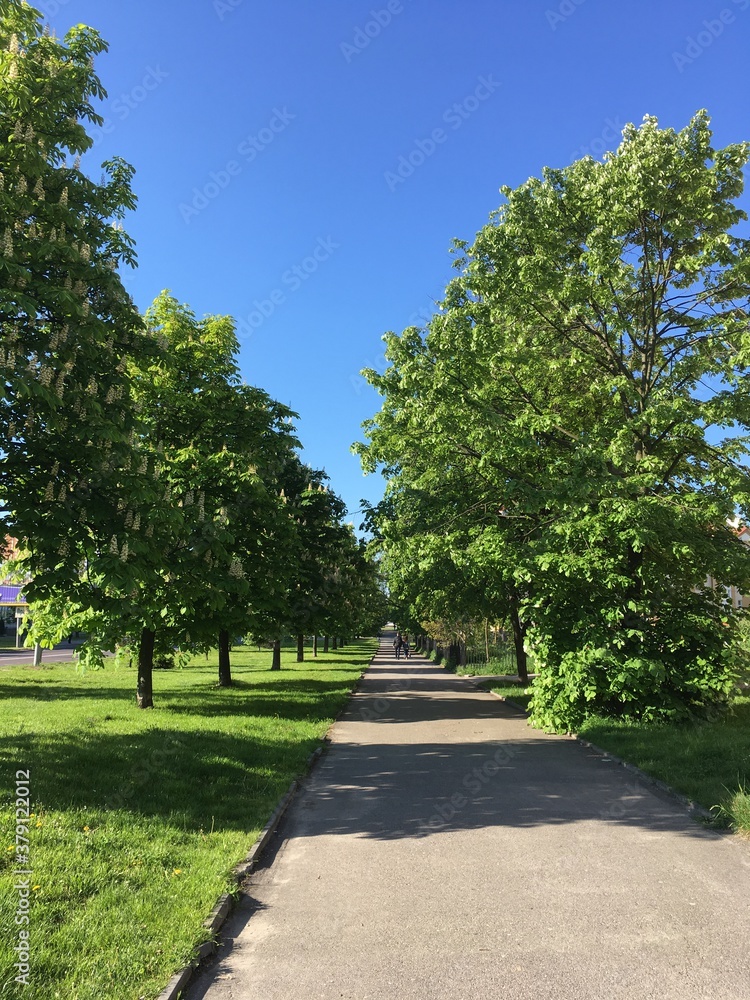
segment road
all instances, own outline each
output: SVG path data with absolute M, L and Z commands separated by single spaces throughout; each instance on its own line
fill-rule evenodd
M 395 661 L 386 639 L 343 718 L 333 727 L 332 742 L 297 796 L 224 932 L 218 957 L 188 992 L 189 1000 L 486 1000 L 708 1000 L 746 1000 L 750 994 L 750 844 L 737 838 L 708 831 L 691 819 L 679 802 L 572 738 L 544 734 L 530 728 L 520 712 L 421 659 Z
M 0 668 L 4 667 L 28 665 L 33 664 L 33 650 L 24 649 L 18 650 L 0 648 Z M 42 662 L 71 662 L 75 657 L 76 647 L 64 644 L 52 650 L 43 650 Z

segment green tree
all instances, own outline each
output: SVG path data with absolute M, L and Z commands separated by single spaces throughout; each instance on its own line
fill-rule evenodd
M 694 716 L 723 706 L 733 686 L 732 616 L 706 578 L 748 588 L 748 556 L 727 522 L 749 499 L 745 432 L 747 428 L 749 245 L 734 229 L 745 216 L 734 202 L 742 190 L 747 144 L 713 150 L 708 117 L 701 111 L 684 131 L 661 130 L 653 118 L 625 129 L 621 147 L 601 163 L 588 158 L 504 192 L 506 202 L 457 263 L 461 270 L 424 339 L 415 330 L 388 342 L 393 368 L 375 382 L 387 398 L 369 432 L 371 443 L 365 457 L 401 477 L 400 445 L 407 456 L 435 454 L 445 470 L 452 468 L 442 442 L 449 441 L 482 488 L 470 493 L 478 534 L 472 558 L 494 572 L 498 582 L 512 580 L 542 674 L 535 686 L 533 717 L 542 726 L 574 728 L 589 711 L 649 718 Z
M 290 546 L 291 531 L 276 479 L 296 444 L 289 424 L 292 414 L 261 390 L 241 384 L 235 358 L 238 345 L 230 317 L 213 316 L 200 320 L 167 293 L 161 294 L 146 315 L 146 330 L 158 350 L 151 365 L 131 368 L 132 392 L 138 418 L 138 449 L 154 472 L 159 494 L 149 511 L 149 551 L 132 560 L 135 572 L 127 590 L 113 587 L 107 578 L 91 578 L 103 595 L 94 614 L 89 601 L 56 598 L 34 607 L 34 635 L 49 644 L 74 627 L 90 632 L 89 655 L 101 661 L 101 650 L 127 645 L 138 656 L 137 701 L 141 708 L 152 707 L 154 662 L 172 657 L 175 649 L 202 650 L 220 644 L 220 685 L 230 684 L 229 636 L 241 633 L 270 610 L 285 605 L 285 567 L 278 558 L 279 545 Z M 126 497 L 121 500 L 126 527 L 137 534 L 141 529 L 141 507 L 130 508 Z M 126 540 L 119 552 L 114 545 L 112 558 L 131 560 Z
M 376 634 L 388 618 L 387 600 L 377 560 L 369 550 L 366 541 L 355 536 L 353 525 L 346 524 L 331 555 L 332 561 L 324 581 L 324 590 L 316 623 L 323 634 L 340 636 L 345 639 L 352 636 Z
M 162 293 L 146 315 L 147 329 L 165 348 L 163 363 L 134 374 L 135 396 L 140 412 L 144 447 L 155 454 L 164 488 L 164 503 L 180 510 L 178 529 L 163 538 L 158 577 L 146 577 L 139 591 L 138 607 L 130 612 L 141 625 L 139 645 L 144 694 L 141 700 L 150 701 L 148 654 L 157 633 L 163 647 L 207 648 L 220 640 L 220 685 L 230 684 L 229 641 L 232 632 L 241 634 L 281 602 L 284 583 L 278 548 L 289 540 L 288 518 L 278 492 L 278 476 L 297 442 L 290 430 L 291 412 L 259 389 L 242 384 L 236 362 L 238 346 L 231 317 L 199 319 L 167 293 Z
M 295 531 L 294 555 L 289 566 L 290 573 L 287 582 L 287 598 L 284 612 L 275 618 L 273 627 L 274 651 L 272 669 L 280 669 L 280 636 L 285 630 L 297 638 L 298 662 L 304 658 L 304 636 L 320 632 L 329 593 L 331 575 L 336 568 L 342 540 L 347 532 L 341 522 L 346 510 L 344 503 L 328 486 L 328 477 L 323 471 L 312 469 L 296 456 L 285 465 L 281 478 L 288 512 Z
M 78 589 L 82 565 L 94 576 L 127 585 L 131 569 L 110 551 L 123 544 L 126 533 L 120 502 L 124 495 L 149 500 L 149 472 L 133 441 L 134 418 L 125 358 L 143 359 L 150 347 L 141 330 L 141 321 L 117 274 L 119 264 L 134 265 L 133 248 L 119 221 L 136 202 L 131 190 L 132 168 L 118 158 L 103 164 L 103 180 L 94 183 L 79 168 L 79 157 L 93 145 L 86 127 L 102 123 L 90 101 L 104 95 L 92 61 L 106 46 L 95 31 L 79 25 L 60 41 L 43 31 L 35 8 L 12 0 L 0 10 L 0 327 L 0 528 L 22 541 L 22 570 L 33 578 L 26 588 L 29 598 L 44 598 L 65 588 Z M 131 549 L 148 546 L 146 537 L 131 534 Z M 96 603 L 98 589 L 89 587 L 88 596 Z

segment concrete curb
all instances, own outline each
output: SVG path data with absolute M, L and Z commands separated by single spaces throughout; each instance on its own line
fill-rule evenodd
M 239 892 L 244 881 L 250 874 L 300 788 L 302 782 L 310 773 L 313 767 L 329 744 L 331 729 L 348 708 L 350 700 L 358 690 L 367 668 L 366 666 L 354 684 L 344 705 L 332 722 L 321 743 L 307 758 L 304 774 L 298 779 L 293 780 L 247 855 L 231 872 Z M 205 961 L 216 952 L 218 945 L 216 938 L 219 931 L 231 913 L 236 900 L 234 894 L 226 893 L 221 895 L 203 925 L 211 933 L 211 938 L 200 945 L 193 960 L 174 975 L 162 992 L 158 995 L 157 1000 L 181 1000 L 194 975 Z
M 619 765 L 633 774 L 645 783 L 657 788 L 681 804 L 695 821 L 714 821 L 714 815 L 698 803 L 683 795 L 666 783 L 650 775 L 631 763 L 587 740 L 577 734 L 573 733 L 571 737 L 584 747 L 592 750 L 602 757 Z M 528 717 L 528 711 L 521 704 L 487 689 L 477 683 L 476 689 L 486 691 L 494 697 L 514 707 Z
M 203 925 L 211 934 L 211 938 L 198 946 L 196 957 L 189 964 L 177 972 L 158 996 L 157 1000 L 180 1000 L 198 968 L 217 950 L 216 936 L 232 911 L 235 901 L 234 894 L 226 893 L 221 895 Z M 241 884 L 250 873 L 293 799 L 300 785 L 299 780 L 295 779 L 277 806 L 249 853 L 232 871 L 232 877 L 237 884 L 238 890 Z M 307 759 L 308 770 L 322 752 L 321 746 Z
M 697 820 L 705 820 L 712 821 L 714 817 L 711 812 L 692 800 L 677 791 L 666 783 L 650 775 L 631 763 L 587 740 L 576 734 L 572 734 L 575 739 L 585 747 L 591 749 L 603 757 L 621 766 L 646 783 L 652 785 L 676 800 L 687 809 L 690 816 Z

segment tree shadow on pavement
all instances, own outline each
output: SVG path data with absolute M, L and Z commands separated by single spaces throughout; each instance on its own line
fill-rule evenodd
M 378 744 L 337 743 L 317 769 L 304 803 L 305 835 L 343 834 L 382 839 L 418 838 L 446 832 L 492 827 L 532 827 L 593 822 L 639 827 L 652 831 L 672 831 L 695 837 L 719 836 L 693 820 L 675 799 L 595 751 L 569 739 L 542 735 L 515 740 L 460 743 Z

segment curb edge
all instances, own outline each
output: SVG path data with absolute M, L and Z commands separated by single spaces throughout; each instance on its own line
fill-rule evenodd
M 247 855 L 233 868 L 230 877 L 236 882 L 238 892 L 242 883 L 250 874 L 300 788 L 302 780 L 309 775 L 314 765 L 330 743 L 330 731 L 347 709 L 350 701 L 359 687 L 371 660 L 355 681 L 344 705 L 331 723 L 320 744 L 307 758 L 304 773 L 298 778 L 294 779 L 281 799 Z M 234 893 L 225 893 L 220 896 L 203 924 L 204 928 L 210 931 L 212 937 L 198 946 L 195 959 L 174 974 L 156 1000 L 182 1000 L 185 990 L 207 958 L 213 955 L 217 949 L 215 937 L 232 912 L 236 901 Z
M 635 765 L 589 741 L 575 733 L 567 734 L 584 747 L 591 749 L 604 758 L 608 759 L 634 774 L 645 783 L 655 787 L 667 794 L 685 808 L 690 816 L 697 822 L 701 820 L 714 820 L 711 812 L 695 801 L 683 795 L 671 786 L 657 778 L 650 775 Z M 519 710 L 528 718 L 528 712 L 520 703 L 491 691 L 484 689 L 495 698 L 510 705 Z M 478 684 L 477 690 L 482 690 Z

